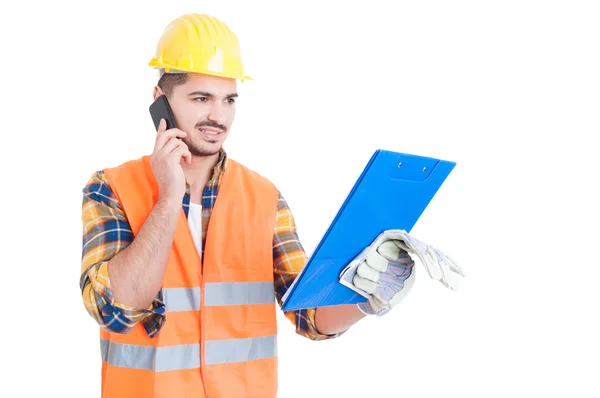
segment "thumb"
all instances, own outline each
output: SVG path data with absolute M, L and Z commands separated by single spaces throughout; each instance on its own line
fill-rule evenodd
M 157 131 L 157 133 L 161 133 L 165 131 L 167 126 L 166 124 L 166 120 L 163 118 L 161 118 Z

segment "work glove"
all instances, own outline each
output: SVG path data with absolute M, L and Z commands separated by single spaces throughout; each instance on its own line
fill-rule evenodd
M 449 256 L 432 246 L 424 243 L 413 237 L 403 230 L 388 230 L 382 234 L 385 238 L 394 240 L 400 248 L 417 257 L 425 268 L 432 279 L 438 281 L 448 288 L 454 291 L 458 290 L 458 276 L 465 277 L 465 274 L 458 264 Z
M 427 270 L 431 278 L 438 281 L 453 290 L 458 289 L 453 273 L 465 276 L 457 263 L 437 249 L 416 239 L 403 230 L 388 230 L 379 235 L 373 243 L 363 250 L 340 274 L 340 282 L 368 299 L 367 301 L 358 305 L 359 309 L 366 314 L 384 315 L 405 298 L 413 286 L 416 274 L 413 261 L 409 254 L 416 256 Z

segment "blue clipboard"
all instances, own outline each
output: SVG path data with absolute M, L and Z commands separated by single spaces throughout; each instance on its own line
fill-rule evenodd
M 355 304 L 366 301 L 365 297 L 339 283 L 339 276 L 344 267 L 349 263 L 383 231 L 391 229 L 402 229 L 410 232 L 414 225 L 455 166 L 456 162 L 377 149 L 372 156 L 323 237 L 305 266 L 283 298 L 282 311 L 288 311 L 346 304 Z

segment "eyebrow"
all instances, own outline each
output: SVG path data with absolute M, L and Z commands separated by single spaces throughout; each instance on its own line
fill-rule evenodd
M 190 92 L 189 96 L 203 96 L 212 98 L 215 96 L 212 93 L 203 91 L 195 91 L 191 93 Z M 228 94 L 225 98 L 227 99 L 232 98 L 237 98 L 239 94 L 235 93 L 230 93 L 232 94 Z

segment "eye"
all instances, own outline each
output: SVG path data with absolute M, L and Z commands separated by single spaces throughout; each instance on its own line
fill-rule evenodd
M 194 99 L 197 101 L 200 102 L 208 102 L 209 99 L 206 97 L 198 97 Z
M 235 99 L 233 98 L 229 98 L 225 100 L 227 101 L 226 102 L 231 104 L 235 103 Z

